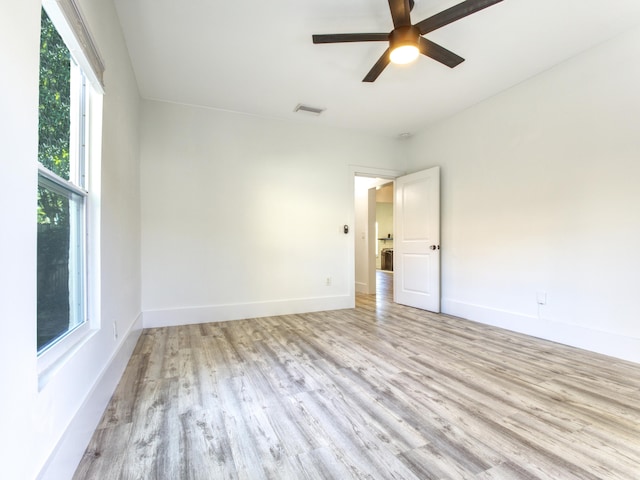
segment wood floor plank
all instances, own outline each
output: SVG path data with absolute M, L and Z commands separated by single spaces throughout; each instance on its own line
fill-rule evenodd
M 376 439 L 375 433 L 368 429 L 346 411 L 341 401 L 335 397 L 329 398 L 320 391 L 297 394 L 304 407 L 313 417 L 324 420 L 322 426 L 326 436 L 331 442 L 330 446 L 336 454 L 341 456 L 347 467 L 357 478 L 401 478 L 409 480 L 418 479 L 393 453 L 387 449 L 385 444 Z
M 481 473 L 476 476 L 476 480 L 534 480 L 539 478 L 522 467 L 509 462 L 505 462 Z
M 213 478 L 229 479 L 237 478 L 236 469 L 228 436 L 224 427 L 223 416 L 217 411 L 212 411 L 195 408 L 180 415 L 181 435 L 183 443 L 180 450 L 180 457 L 184 466 L 182 479 L 197 480 L 205 480 Z
M 118 423 L 105 428 L 100 428 L 96 430 L 85 452 L 75 473 L 74 478 L 79 479 L 116 479 L 123 478 L 120 473 L 123 467 L 123 463 L 127 460 L 123 454 L 122 447 L 122 443 L 131 436 L 132 423 Z
M 637 480 L 640 476 L 640 365 L 444 315 L 438 315 L 391 303 L 392 274 L 379 272 L 378 295 L 358 295 L 355 309 L 144 330 L 125 372 L 75 473 L 74 480 L 167 479 L 367 479 L 574 480 L 606 479 Z
M 356 478 L 347 468 L 341 460 L 332 450 L 326 447 L 322 447 L 296 456 L 296 460 L 300 466 L 300 470 L 302 474 L 301 478 L 312 480 L 327 480 Z
M 539 417 L 521 414 L 518 415 L 504 419 L 503 424 L 513 431 L 537 445 L 542 449 L 548 449 L 572 462 L 576 462 L 598 478 L 619 479 L 627 479 L 632 478 L 639 473 L 637 462 L 631 461 L 619 448 L 619 443 L 603 443 L 582 431 L 567 432 L 566 430 L 558 428 L 552 423 L 545 421 Z M 572 437 L 575 441 L 571 442 Z

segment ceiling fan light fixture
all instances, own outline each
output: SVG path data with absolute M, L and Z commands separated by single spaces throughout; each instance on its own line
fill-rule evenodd
M 418 46 L 420 37 L 420 32 L 415 26 L 407 26 L 397 28 L 389 34 L 390 48 L 390 53 L 389 58 L 392 63 L 397 64 L 407 64 L 417 59 L 420 53 Z
M 418 58 L 420 52 L 418 48 L 414 45 L 403 45 L 398 47 L 397 47 L 390 52 L 390 59 L 392 63 L 397 64 L 406 64 L 410 63 L 414 61 Z

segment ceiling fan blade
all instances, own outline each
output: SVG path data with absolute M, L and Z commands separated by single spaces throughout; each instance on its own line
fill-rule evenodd
M 388 48 L 378 60 L 362 81 L 365 82 L 374 82 L 390 62 L 390 56 L 389 58 L 390 49 Z
M 331 43 L 358 42 L 381 41 L 389 41 L 389 33 L 348 33 L 346 34 L 322 34 L 312 35 L 313 41 L 314 44 Z
M 411 25 L 410 12 L 411 9 L 410 0 L 388 0 L 392 18 L 394 26 L 394 28 Z
M 419 45 L 419 49 L 421 53 L 451 68 L 453 68 L 465 60 L 456 54 L 437 44 L 423 37 L 420 37 Z
M 421 36 L 451 23 L 502 1 L 503 0 L 467 0 L 430 17 L 414 25 L 419 29 Z

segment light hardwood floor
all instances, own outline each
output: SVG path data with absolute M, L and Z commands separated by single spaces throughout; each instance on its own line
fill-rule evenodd
M 378 274 L 383 281 L 378 296 L 358 296 L 357 309 L 147 330 L 143 333 L 121 381 L 75 474 L 75 479 L 353 479 L 640 479 L 640 365 L 634 364 L 443 315 L 435 315 L 389 302 L 390 274 Z

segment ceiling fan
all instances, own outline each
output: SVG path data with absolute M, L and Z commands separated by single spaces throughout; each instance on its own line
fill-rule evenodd
M 363 82 L 374 82 L 390 62 L 401 64 L 410 62 L 416 59 L 421 53 L 451 68 L 461 63 L 465 60 L 456 54 L 422 36 L 426 34 L 503 0 L 467 0 L 460 3 L 413 25 L 410 18 L 410 13 L 414 5 L 414 0 L 388 0 L 394 27 L 390 33 L 357 33 L 335 34 L 316 34 L 312 36 L 314 44 L 329 43 L 389 41 L 389 46 L 363 80 Z

